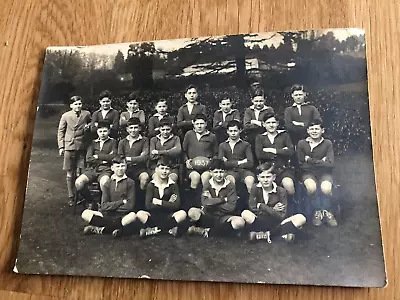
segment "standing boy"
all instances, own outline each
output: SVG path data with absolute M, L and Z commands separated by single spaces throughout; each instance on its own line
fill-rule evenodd
M 91 128 L 92 132 L 96 132 L 98 128 L 98 123 L 102 121 L 107 121 L 110 125 L 110 136 L 114 138 L 118 138 L 119 115 L 118 111 L 117 111 L 111 107 L 111 93 L 106 90 L 101 92 L 99 96 L 100 109 L 94 112 L 92 116 Z
M 160 99 L 156 104 L 155 108 L 156 112 L 153 116 L 149 118 L 148 130 L 149 136 L 150 138 L 155 136 L 160 133 L 159 126 L 160 121 L 165 118 L 169 118 L 169 116 L 167 110 L 168 109 L 167 102 L 165 99 Z
M 228 94 L 224 94 L 219 100 L 219 104 L 220 110 L 215 111 L 213 119 L 213 130 L 216 135 L 218 143 L 225 141 L 228 137 L 226 132 L 227 128 L 228 121 L 236 120 L 240 121 L 240 112 L 236 109 L 232 109 L 232 102 L 230 97 Z
M 126 126 L 129 119 L 133 117 L 135 117 L 139 119 L 142 126 L 145 124 L 145 115 L 144 111 L 139 108 L 139 105 L 136 92 L 132 92 L 129 96 L 127 104 L 127 111 L 121 113 L 119 126 Z
M 337 222 L 334 216 L 331 212 L 331 207 L 332 187 L 333 181 L 332 172 L 334 165 L 334 155 L 333 146 L 331 141 L 323 138 L 324 128 L 320 119 L 309 121 L 307 131 L 309 136 L 304 140 L 299 141 L 297 149 L 298 160 L 300 165 L 302 179 L 308 195 L 314 205 L 315 211 L 312 222 L 314 226 L 321 226 L 323 219 L 326 219 L 329 226 L 333 227 L 337 226 Z M 316 193 L 318 187 L 320 187 L 321 195 L 318 197 Z
M 85 165 L 85 147 L 84 140 L 85 132 L 89 129 L 90 119 L 90 112 L 82 109 L 82 98 L 79 96 L 74 96 L 70 98 L 70 106 L 71 110 L 62 115 L 59 123 L 58 132 L 58 144 L 60 156 L 64 156 L 63 170 L 66 171 L 66 179 L 68 194 L 68 205 L 71 206 L 74 204 L 74 187 L 75 177 L 80 175 Z
M 127 162 L 127 172 L 128 177 L 134 180 L 138 180 L 140 183 L 140 189 L 144 190 L 147 183 L 149 179 L 149 175 L 147 172 L 147 164 L 149 153 L 149 141 L 147 137 L 143 137 L 140 133 L 141 128 L 139 119 L 134 117 L 128 120 L 127 127 L 128 136 L 120 141 L 118 145 L 118 154 L 124 156 Z
M 303 85 L 296 84 L 292 86 L 291 91 L 291 96 L 294 102 L 292 106 L 285 108 L 284 116 L 285 126 L 289 133 L 292 141 L 292 144 L 297 146 L 298 141 L 307 137 L 307 131 L 308 123 L 312 120 L 317 119 L 321 119 L 320 115 L 316 107 L 304 101 L 306 100 L 307 94 Z
M 124 158 L 120 156 L 113 157 L 111 169 L 113 173 L 110 180 L 106 185 L 102 197 L 102 202 L 98 212 L 96 211 L 87 209 L 83 211 L 81 217 L 89 224 L 84 227 L 84 234 L 112 234 L 113 238 L 120 236 L 124 228 L 136 220 L 136 215 L 133 211 L 135 204 L 135 186 L 133 180 L 129 179 L 125 174 L 126 168 L 126 162 Z
M 89 147 L 86 156 L 86 160 L 88 165 L 84 173 L 82 174 L 76 179 L 75 184 L 77 191 L 81 193 L 89 204 L 88 209 L 96 209 L 96 205 L 94 205 L 88 186 L 88 184 L 97 180 L 99 183 L 102 194 L 105 190 L 105 186 L 110 179 L 111 173 L 112 175 L 111 166 L 113 157 L 117 154 L 117 143 L 115 139 L 109 137 L 110 129 L 110 124 L 106 121 L 100 121 L 97 125 L 97 131 L 98 139 L 94 140 Z
M 194 118 L 197 114 L 206 114 L 206 110 L 205 106 L 197 102 L 198 94 L 197 89 L 194 85 L 190 85 L 186 88 L 184 96 L 187 102 L 181 106 L 178 110 L 177 121 L 177 126 L 181 133 L 179 137 L 183 138 L 187 132 L 193 128 L 193 124 L 192 122 Z
M 241 215 L 248 225 L 251 231 L 249 237 L 251 241 L 261 240 L 265 240 L 270 244 L 273 237 L 280 237 L 287 242 L 293 242 L 296 232 L 306 223 L 306 219 L 302 214 L 297 214 L 290 217 L 286 217 L 287 203 L 287 199 L 286 190 L 276 185 L 275 180 L 276 177 L 273 165 L 269 163 L 264 163 L 257 168 L 258 174 L 257 176 L 259 183 L 252 188 L 249 199 L 249 210 L 244 210 Z

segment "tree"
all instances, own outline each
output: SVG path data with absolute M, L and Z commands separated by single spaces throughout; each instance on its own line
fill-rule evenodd
M 119 49 L 118 52 L 115 57 L 113 67 L 114 72 L 118 74 L 123 74 L 126 72 L 126 68 L 125 59 L 123 54 Z

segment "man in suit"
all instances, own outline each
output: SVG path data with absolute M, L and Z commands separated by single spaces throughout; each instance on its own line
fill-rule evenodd
M 90 119 L 90 112 L 82 109 L 82 98 L 79 96 L 74 96 L 70 98 L 70 106 L 71 110 L 62 115 L 59 123 L 58 132 L 58 147 L 60 156 L 64 156 L 63 170 L 66 171 L 66 178 L 68 193 L 68 204 L 72 207 L 74 196 L 74 185 L 75 177 L 80 175 L 82 170 L 85 166 L 85 149 L 84 138 L 85 132 L 89 129 Z

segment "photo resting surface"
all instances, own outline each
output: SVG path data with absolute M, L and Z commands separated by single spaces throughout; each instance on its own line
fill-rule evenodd
M 359 28 L 258 33 L 90 46 L 49 47 L 46 51 L 33 138 L 19 249 L 14 271 L 18 273 L 251 283 L 371 287 L 384 287 L 386 281 L 373 162 L 367 76 L 365 33 Z

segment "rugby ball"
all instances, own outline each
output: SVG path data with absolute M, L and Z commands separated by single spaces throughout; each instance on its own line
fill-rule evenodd
M 191 164 L 194 170 L 203 172 L 204 171 L 208 170 L 211 161 L 209 158 L 201 156 L 197 156 L 199 157 L 196 157 L 191 160 Z

